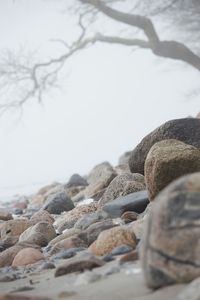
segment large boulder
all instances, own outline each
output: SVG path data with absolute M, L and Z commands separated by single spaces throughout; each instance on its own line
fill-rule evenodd
M 100 256 L 108 254 L 117 246 L 126 245 L 131 246 L 134 250 L 136 246 L 136 238 L 133 232 L 126 228 L 120 227 L 113 227 L 115 228 L 108 229 L 102 232 L 101 232 L 96 241 L 95 241 L 90 245 L 89 250 L 90 251 L 94 254 Z
M 151 288 L 159 288 L 170 284 L 179 283 L 187 283 L 200 276 L 200 216 L 200 172 L 186 175 L 173 182 L 161 192 L 158 195 L 155 199 L 153 208 L 150 212 L 148 217 L 142 239 L 141 254 L 141 259 L 144 273 L 147 285 Z
M 65 191 L 61 191 L 57 193 L 50 195 L 47 199 L 47 201 L 43 207 L 43 209 L 48 211 L 51 214 L 60 214 L 64 211 L 69 211 L 73 209 L 74 207 L 74 205 L 72 201 L 67 195 Z
M 119 197 L 120 196 L 124 196 L 131 193 L 143 190 L 145 189 L 144 176 L 140 174 L 137 174 L 125 173 L 120 175 L 119 175 L 115 178 L 112 181 L 99 201 L 99 207 L 103 207 L 106 203 Z
M 144 174 L 144 164 L 148 153 L 151 147 L 157 142 L 167 139 L 176 139 L 181 141 L 187 144 L 192 145 L 198 148 L 200 147 L 200 138 L 199 140 L 200 132 L 200 119 L 196 118 L 185 118 L 179 119 L 171 120 L 165 123 L 146 136 L 142 140 L 136 147 L 132 152 L 129 161 L 129 165 L 131 172 L 135 173 L 136 172 Z
M 146 184 L 149 195 L 149 199 L 153 200 L 158 193 L 170 183 L 174 180 L 186 174 L 192 173 L 200 171 L 200 150 L 193 146 L 189 145 L 177 140 L 170 139 L 168 140 L 164 140 L 154 144 L 150 150 L 147 156 L 145 163 L 145 176 Z
M 38 245 L 42 247 L 47 245 L 50 241 L 56 237 L 56 233 L 54 228 L 52 224 L 48 222 L 40 222 L 29 228 L 21 234 L 19 238 L 19 242 L 27 242 L 29 243 Z
M 122 214 L 127 211 L 133 211 L 137 213 L 142 213 L 146 208 L 149 203 L 148 194 L 146 190 L 142 190 L 144 191 L 135 192 L 127 195 L 119 197 L 107 203 L 102 207 L 103 211 L 107 212 L 108 213 L 110 217 L 114 218 L 121 217 Z

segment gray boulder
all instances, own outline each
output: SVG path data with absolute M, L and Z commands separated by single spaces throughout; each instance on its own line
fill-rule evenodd
M 61 214 L 61 212 L 65 211 L 69 211 L 73 209 L 74 207 L 74 205 L 72 201 L 67 195 L 65 191 L 61 191 L 59 192 L 51 195 L 47 198 L 47 202 L 44 204 L 43 209 L 48 211 L 51 214 Z
M 186 175 L 173 182 L 161 192 L 158 195 L 155 199 L 153 208 L 148 216 L 142 239 L 141 254 L 141 260 L 147 285 L 151 288 L 159 288 L 170 284 L 181 283 L 187 283 L 200 276 L 200 250 L 199 252 L 200 243 L 200 172 Z

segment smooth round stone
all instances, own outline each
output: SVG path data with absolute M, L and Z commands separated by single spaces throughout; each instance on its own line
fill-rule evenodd
M 130 246 L 126 245 L 122 245 L 118 247 L 117 247 L 112 250 L 110 254 L 114 256 L 117 255 L 119 255 L 127 253 L 132 251 L 134 249 Z
M 108 254 L 108 255 L 103 256 L 102 260 L 106 262 L 109 262 L 114 260 L 113 256 Z

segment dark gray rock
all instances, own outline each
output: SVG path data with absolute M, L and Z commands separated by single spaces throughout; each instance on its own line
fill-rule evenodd
M 111 201 L 104 205 L 102 209 L 109 214 L 110 217 L 115 218 L 120 217 L 124 212 L 129 211 L 133 211 L 137 213 L 142 213 L 146 208 L 149 203 L 148 196 L 148 194 L 146 190 L 145 190 L 137 192 L 133 193 L 132 193 L 125 196 L 118 197 L 118 198 Z
M 123 245 L 116 247 L 112 250 L 110 254 L 114 256 L 120 255 L 131 252 L 133 249 L 131 246 L 126 245 Z
M 61 214 L 61 212 L 65 211 L 69 211 L 73 209 L 74 207 L 74 205 L 72 201 L 67 195 L 64 191 L 62 191 L 55 194 L 51 195 L 47 198 L 47 202 L 43 207 L 43 209 L 48 211 L 51 214 Z
M 65 186 L 67 188 L 75 187 L 80 186 L 87 186 L 88 184 L 86 180 L 87 179 L 85 179 L 81 176 L 78 174 L 73 174 L 70 178 L 68 182 Z
M 144 164 L 148 153 L 150 149 L 156 142 L 167 139 L 176 139 L 188 144 L 192 145 L 200 149 L 200 119 L 194 118 L 185 118 L 179 119 L 171 120 L 165 123 L 146 136 L 142 140 L 136 147 L 132 152 L 129 161 L 129 165 L 131 172 L 135 173 L 136 172 L 144 174 Z

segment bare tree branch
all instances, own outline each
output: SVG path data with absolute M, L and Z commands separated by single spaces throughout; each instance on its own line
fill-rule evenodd
M 0 108 L 0 114 L 11 109 L 23 109 L 24 104 L 36 98 L 39 102 L 42 102 L 44 94 L 57 86 L 59 72 L 60 72 L 67 62 L 73 55 L 89 46 L 98 42 L 111 44 L 115 44 L 151 50 L 154 55 L 162 57 L 181 61 L 186 63 L 200 71 L 200 57 L 196 54 L 188 47 L 183 43 L 171 40 L 161 40 L 151 19 L 145 15 L 130 13 L 126 13 L 115 9 L 113 4 L 124 1 L 120 0 L 78 0 L 81 6 L 76 7 L 75 11 L 78 16 L 78 25 L 80 29 L 80 34 L 76 40 L 70 44 L 61 39 L 55 39 L 51 41 L 61 43 L 65 48 L 65 52 L 60 56 L 41 62 L 33 62 L 31 55 L 15 54 L 8 52 L 0 61 L 0 93 L 2 94 Z M 99 12 L 110 19 L 129 26 L 133 32 L 132 27 L 143 33 L 144 38 L 136 38 L 140 35 L 134 32 L 134 37 L 130 38 L 124 37 L 120 35 L 107 35 L 99 33 L 93 33 L 93 31 L 89 31 L 91 25 L 96 22 L 96 19 Z M 163 6 L 161 12 L 170 9 L 169 2 L 176 6 L 176 0 L 171 0 Z M 7 92 L 12 94 L 12 97 L 2 99 Z M 137 0 L 133 7 L 136 9 L 138 5 Z

